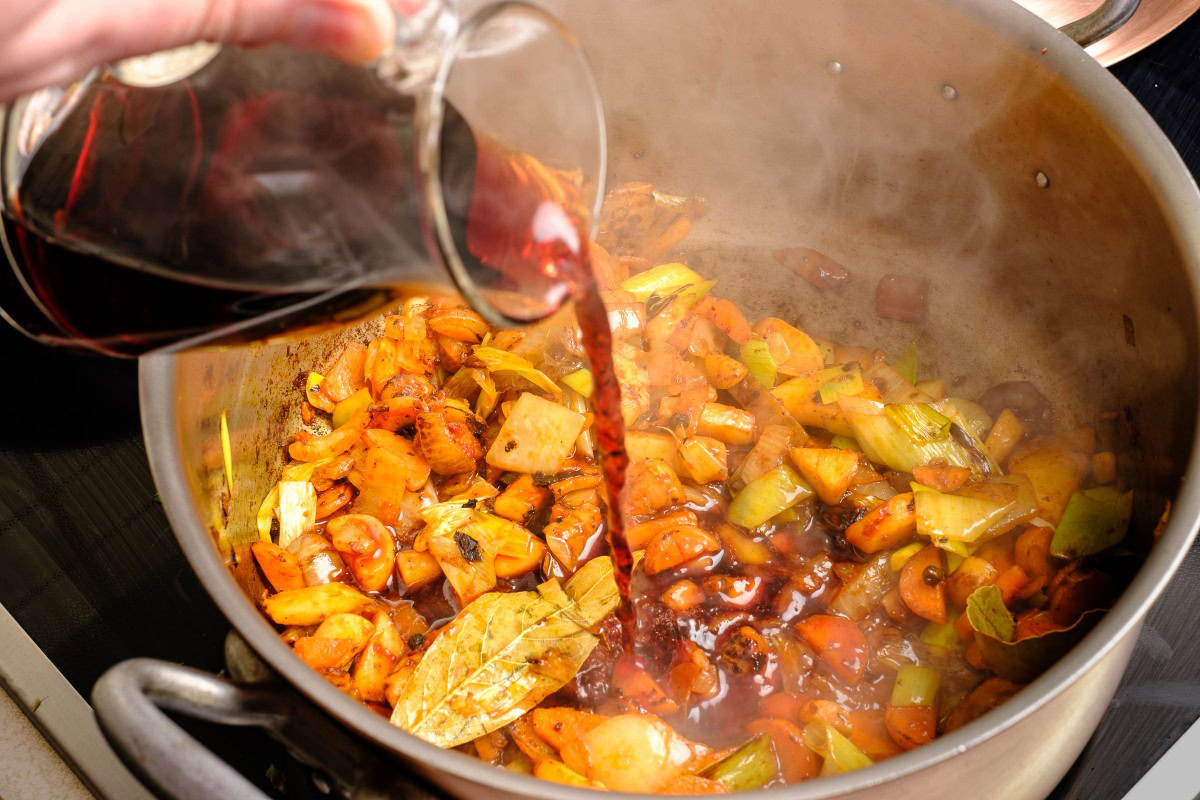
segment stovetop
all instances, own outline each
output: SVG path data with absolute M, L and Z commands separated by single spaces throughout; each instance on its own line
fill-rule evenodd
M 216 671 L 222 668 L 222 645 L 228 626 L 182 557 L 160 505 L 146 463 L 137 412 L 136 363 L 112 361 L 38 347 L 0 324 L 0 349 L 8 366 L 0 450 L 0 601 L 84 698 L 105 668 L 131 656 L 155 657 Z M 1103 800 L 1122 797 L 1200 715 L 1200 637 L 1195 636 L 1195 599 L 1200 596 L 1200 545 L 1193 550 L 1147 620 L 1131 664 L 1103 721 L 1080 759 L 1052 795 L 1055 800 Z M 1160 42 L 1112 70 L 1156 118 L 1194 173 L 1200 172 L 1200 32 L 1199 15 Z M 319 797 L 307 770 L 287 757 L 281 746 L 259 731 L 187 723 L 187 728 L 266 792 L 285 798 Z

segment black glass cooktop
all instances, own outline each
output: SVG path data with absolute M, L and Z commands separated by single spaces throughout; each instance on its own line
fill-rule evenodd
M 152 656 L 212 670 L 222 668 L 222 645 L 228 626 L 189 569 L 168 527 L 147 468 L 137 413 L 136 365 L 37 347 L 0 324 L 0 352 L 5 354 L 4 426 L 0 430 L 0 600 L 85 698 L 97 677 L 112 663 L 134 656 Z M 1194 549 L 1149 617 L 1130 667 L 1094 738 L 1052 797 L 1061 800 L 1120 798 L 1200 715 L 1200 638 L 1195 635 L 1195 598 L 1200 596 L 1200 549 Z M 1195 17 L 1161 42 L 1112 69 L 1162 126 L 1196 175 L 1200 167 L 1200 17 Z M 265 791 L 288 798 L 318 797 L 307 771 L 287 758 L 281 747 L 257 731 L 189 725 L 190 729 Z

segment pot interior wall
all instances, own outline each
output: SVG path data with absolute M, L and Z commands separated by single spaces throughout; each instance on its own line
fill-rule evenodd
M 716 292 L 745 304 L 751 317 L 773 313 L 819 336 L 847 343 L 883 347 L 894 357 L 915 341 L 923 376 L 948 378 L 952 394 L 972 398 L 1000 380 L 1030 380 L 1052 399 L 1064 424 L 1089 422 L 1102 410 L 1118 411 L 1117 441 L 1123 474 L 1138 488 L 1138 523 L 1145 532 L 1176 487 L 1191 446 L 1196 403 L 1196 340 L 1192 285 L 1158 197 L 1095 110 L 1058 79 L 1041 55 L 1010 43 L 953 8 L 930 0 L 809 2 L 647 0 L 570 3 L 548 3 L 581 38 L 596 67 L 610 121 L 610 184 L 643 179 L 668 192 L 706 196 L 711 212 L 684 242 L 680 255 L 720 281 Z M 351 331 L 298 343 L 228 352 L 193 353 L 178 358 L 180 442 L 197 501 L 211 516 L 214 534 L 235 542 L 253 541 L 256 507 L 277 476 L 288 435 L 299 427 L 296 409 L 306 373 L 327 363 Z M 887 272 L 927 277 L 931 285 L 928 319 L 921 325 L 881 320 L 875 316 L 875 284 Z M 847 266 L 854 278 L 846 287 L 821 292 L 774 263 L 773 248 L 813 246 Z M 223 409 L 228 411 L 236 466 L 233 498 L 223 490 L 216 422 Z M 238 573 L 254 588 L 254 569 L 246 560 Z

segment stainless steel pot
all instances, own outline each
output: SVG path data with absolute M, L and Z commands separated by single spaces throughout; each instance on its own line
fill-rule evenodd
M 610 0 L 604 3 L 551 3 L 583 41 L 596 66 L 609 116 L 613 181 L 648 180 L 667 190 L 707 195 L 712 211 L 686 243 L 689 255 L 756 314 L 777 313 L 832 339 L 901 348 L 915 338 L 923 358 L 968 397 L 1001 380 L 1030 379 L 1051 396 L 1065 421 L 1116 408 L 1124 419 L 1119 459 L 1137 489 L 1135 528 L 1148 534 L 1170 497 L 1171 519 L 1134 582 L 1084 642 L 1009 703 L 951 735 L 869 769 L 762 794 L 764 798 L 958 797 L 967 786 L 976 797 L 1043 797 L 1075 760 L 1114 692 L 1145 614 L 1194 539 L 1200 495 L 1193 444 L 1197 412 L 1200 194 L 1168 142 L 1132 97 L 1074 43 L 1016 5 L 992 0 L 865 0 L 696 3 L 692 0 Z M 117 666 L 98 683 L 93 697 L 102 722 L 118 746 L 169 794 L 196 797 L 248 788 L 154 711 L 151 702 L 211 719 L 263 725 L 330 768 L 347 792 L 405 794 L 404 774 L 419 775 L 459 797 L 583 798 L 586 791 L 537 781 L 416 740 L 345 696 L 294 657 L 251 602 L 261 589 L 243 547 L 254 538 L 254 510 L 277 476 L 286 435 L 296 427 L 297 378 L 359 331 L 286 345 L 156 358 L 143 362 L 141 395 L 147 446 L 163 502 L 187 557 L 230 623 L 284 683 L 243 688 L 181 668 L 139 661 Z M 925 275 L 932 281 L 930 317 L 920 329 L 874 317 L 872 287 L 889 271 Z M 771 248 L 813 246 L 851 267 L 853 282 L 835 294 L 820 294 L 773 264 Z M 231 498 L 223 487 L 217 431 L 222 410 L 229 414 L 236 478 Z M 1130 4 L 1111 2 L 1075 32 L 1094 38 L 1128 13 Z

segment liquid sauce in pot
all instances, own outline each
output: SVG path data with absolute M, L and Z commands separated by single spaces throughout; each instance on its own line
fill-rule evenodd
M 573 785 L 668 794 L 710 794 L 800 782 L 868 766 L 960 727 L 1015 694 L 1084 635 L 1141 562 L 1129 525 L 1132 499 L 1110 451 L 1116 414 L 1065 431 L 1055 425 L 1052 406 L 1029 383 L 1002 384 L 972 402 L 920 367 L 917 353 L 827 341 L 782 319 L 748 320 L 715 282 L 689 268 L 680 245 L 704 204 L 637 184 L 619 187 L 607 198 L 588 273 L 579 273 L 576 320 L 564 313 L 525 331 L 494 330 L 455 297 L 412 297 L 387 318 L 383 337 L 348 344 L 332 363 L 311 365 L 289 463 L 262 507 L 254 553 L 268 588 L 261 605 L 299 657 L 344 691 L 414 735 L 510 769 Z M 852 278 L 853 268 L 798 247 L 775 254 L 779 262 L 826 292 Z M 929 287 L 890 275 L 877 312 L 920 320 Z M 564 269 L 580 260 L 579 249 L 552 257 Z

